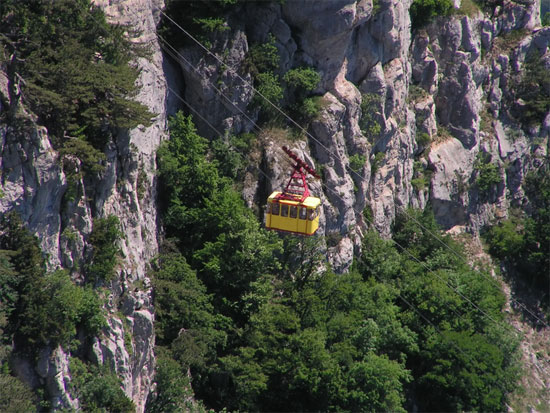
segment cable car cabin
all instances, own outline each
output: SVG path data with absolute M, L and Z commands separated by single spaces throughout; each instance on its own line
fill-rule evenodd
M 282 192 L 278 191 L 273 192 L 268 199 L 266 211 L 266 228 L 276 230 L 305 235 L 313 235 L 317 230 L 319 226 L 319 208 L 321 203 L 320 199 L 310 195 L 306 177 L 306 173 L 308 173 L 316 178 L 319 178 L 315 171 L 302 160 L 294 153 L 285 146 L 281 148 L 292 159 L 296 162 L 294 166 L 291 176 L 285 188 Z
M 266 212 L 266 228 L 306 235 L 313 235 L 317 230 L 319 226 L 319 207 L 321 202 L 319 198 L 309 196 L 301 202 L 283 199 L 280 199 L 281 192 L 275 191 L 269 196 Z

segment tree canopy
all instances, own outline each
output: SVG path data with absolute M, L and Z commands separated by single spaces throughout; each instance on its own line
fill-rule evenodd
M 415 405 L 423 411 L 458 410 L 502 410 L 517 378 L 516 359 L 517 340 L 504 326 L 502 293 L 488 277 L 471 270 L 462 259 L 434 239 L 433 234 L 442 235 L 430 211 L 412 211 L 397 218 L 393 229 L 395 244 L 370 231 L 365 237 L 362 253 L 349 274 L 336 275 L 328 268 L 321 239 L 278 236 L 264 231 L 221 170 L 228 170 L 221 162 L 234 162 L 226 157 L 212 157 L 220 149 L 197 134 L 190 117 L 178 114 L 171 121 L 171 139 L 159 148 L 158 157 L 167 242 L 155 264 L 153 274 L 159 343 L 163 356 L 162 368 L 157 374 L 159 386 L 147 403 L 152 409 L 170 402 L 182 406 L 191 390 L 205 408 L 256 411 L 407 411 Z M 165 378 L 190 369 L 192 381 L 183 393 L 170 384 Z M 444 238 L 455 252 L 461 249 L 449 238 Z

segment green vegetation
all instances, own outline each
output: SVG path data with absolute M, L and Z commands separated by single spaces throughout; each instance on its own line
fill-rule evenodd
M 120 379 L 106 366 L 97 367 L 97 366 L 85 364 L 79 358 L 71 358 L 70 363 L 70 370 L 72 378 L 71 383 L 72 390 L 76 393 L 81 404 L 81 408 L 85 411 L 102 411 L 126 413 L 131 413 L 135 412 L 135 405 L 125 394 L 122 389 Z
M 381 9 L 381 4 L 380 0 L 373 0 L 372 5 L 372 14 L 373 16 L 377 14 Z
M 385 153 L 383 152 L 377 152 L 375 155 L 371 165 L 371 170 L 372 174 L 375 174 L 379 169 L 382 163 L 385 158 Z
M 0 392 L 0 410 L 8 412 L 25 412 L 36 411 L 36 405 L 45 396 L 33 392 L 12 375 L 9 366 L 13 351 L 17 351 L 19 357 L 27 357 L 33 362 L 41 348 L 48 346 L 54 348 L 58 345 L 74 349 L 84 340 L 93 336 L 97 336 L 106 324 L 98 296 L 91 288 L 76 286 L 65 271 L 47 272 L 42 254 L 37 239 L 26 230 L 15 213 L 10 213 L 1 218 L 0 227 L 0 382 L 4 391 Z
M 268 117 L 272 117 L 278 115 L 278 111 L 276 107 L 279 107 L 284 93 L 283 89 L 277 76 L 271 72 L 264 72 L 258 74 L 256 77 L 256 89 L 258 93 L 254 97 L 254 101 L 263 111 Z
M 321 109 L 320 97 L 316 97 L 312 98 L 308 97 L 315 89 L 321 80 L 320 74 L 310 67 L 299 67 L 288 71 L 283 78 L 286 85 L 286 91 L 291 111 L 294 116 L 300 121 L 306 122 L 316 117 Z
M 512 218 L 490 228 L 486 235 L 489 251 L 492 255 L 501 260 L 512 270 L 511 274 L 529 285 L 536 286 L 546 291 L 550 282 L 550 275 L 547 270 L 550 266 L 550 221 L 550 168 L 547 161 L 535 172 L 529 174 L 526 178 L 525 190 L 534 209 L 534 213 L 531 218 L 525 216 Z M 545 295 L 544 304 L 549 306 L 549 298 Z
M 5 337 L 13 337 L 17 350 L 33 355 L 43 345 L 69 345 L 79 329 L 91 336 L 96 335 L 105 324 L 99 301 L 94 291 L 74 285 L 68 275 L 62 271 L 47 273 L 41 251 L 38 245 L 38 240 L 22 227 L 21 223 L 16 214 L 11 214 L 3 218 L 1 225 L 0 247 L 3 251 L 2 262 L 8 270 L 0 275 L 0 287 L 3 305 L 2 310 L 7 317 L 8 323 L 4 331 Z
M 534 51 L 527 56 L 525 63 L 525 69 L 523 77 L 517 87 L 516 93 L 518 98 L 523 99 L 525 107 L 517 111 L 516 115 L 526 126 L 530 126 L 542 123 L 546 115 L 550 110 L 550 70 L 546 67 L 544 62 L 538 52 Z
M 474 164 L 474 168 L 477 172 L 476 183 L 481 192 L 485 192 L 489 191 L 493 186 L 498 184 L 502 182 L 501 171 L 499 167 L 495 164 L 491 162 L 491 155 L 484 153 L 480 152 Z
M 36 408 L 33 402 L 35 400 L 35 396 L 31 390 L 23 382 L 16 378 L 5 372 L 0 372 L 0 384 L 2 391 L 0 394 L 0 411 L 10 413 L 32 413 L 36 412 Z
M 426 147 L 430 145 L 431 141 L 431 138 L 429 134 L 425 132 L 421 132 L 416 134 L 416 141 L 418 145 L 422 147 Z
M 211 32 L 224 31 L 230 30 L 230 28 L 222 18 L 195 18 L 193 22 L 201 27 L 203 31 L 207 32 Z
M 195 412 L 206 411 L 199 402 L 194 401 L 190 380 L 186 372 L 178 362 L 171 358 L 164 355 L 162 349 L 160 354 L 157 353 L 157 360 L 155 382 L 156 380 L 156 392 L 149 395 L 146 405 L 145 411 L 152 413 L 175 413 L 185 411 L 190 411 Z
M 411 6 L 410 11 L 412 26 L 414 28 L 419 28 L 425 26 L 438 16 L 448 16 L 453 10 L 453 4 L 451 0 L 414 0 Z
M 488 278 L 481 277 L 432 237 L 431 232 L 440 234 L 432 214 L 409 210 L 419 224 L 400 215 L 396 221 L 393 238 L 406 250 L 405 254 L 373 231 L 366 234 L 362 253 L 350 274 L 336 275 L 321 265 L 325 260 L 320 239 L 279 236 L 263 231 L 230 184 L 219 172 L 224 162 L 208 162 L 213 146 L 197 134 L 190 118 L 179 114 L 171 120 L 171 139 L 157 151 L 167 239 L 153 269 L 159 362 L 156 393 L 151 394 L 146 407 L 152 411 L 202 410 L 203 405 L 190 406 L 191 395 L 213 410 L 271 411 L 336 410 L 359 411 L 410 411 L 413 399 L 419 410 L 502 410 L 517 378 L 515 338 L 494 321 L 503 322 L 504 296 Z M 445 236 L 445 241 L 458 251 L 459 247 Z M 191 370 L 191 384 L 184 372 Z M 469 304 L 474 301 L 482 313 Z
M 251 46 L 246 62 L 249 71 L 254 77 L 254 85 L 259 94 L 254 95 L 253 103 L 261 108 L 263 113 L 269 118 L 275 117 L 279 114 L 277 110 L 268 100 L 278 107 L 284 95 L 284 91 L 282 86 L 280 77 L 277 73 L 280 59 L 277 48 L 275 45 L 275 37 L 270 34 L 267 41 L 264 43 Z
M 381 97 L 375 94 L 370 93 L 368 94 L 363 94 L 361 102 L 361 117 L 359 121 L 359 125 L 362 132 L 371 143 L 375 142 L 381 131 L 380 123 L 377 121 L 376 112 L 378 111 L 381 104 Z
M 550 26 L 550 12 L 546 12 L 541 18 L 541 24 L 543 27 L 547 27 Z
M 94 219 L 92 230 L 89 241 L 92 246 L 92 257 L 86 269 L 87 281 L 93 284 L 111 281 L 115 275 L 115 269 L 120 251 L 117 245 L 116 245 L 123 235 L 118 218 L 113 215 L 103 218 Z
M 185 2 L 177 0 L 166 0 L 164 12 L 180 25 L 185 28 L 195 37 L 210 48 L 217 32 L 230 30 L 227 19 L 227 15 L 241 3 L 239 0 L 201 0 Z M 159 30 L 159 34 L 171 44 L 178 47 L 192 41 L 186 36 L 182 36 L 179 28 L 168 19 L 163 17 L 160 24 Z
M 349 165 L 351 169 L 352 170 L 358 173 L 361 173 L 364 166 L 365 166 L 366 162 L 366 156 L 365 156 L 358 153 L 353 155 L 349 156 Z
M 265 43 L 257 44 L 250 47 L 246 62 L 251 73 L 254 75 L 264 72 L 273 72 L 279 69 L 279 63 L 280 59 L 277 48 L 275 45 L 275 38 L 271 33 Z
M 278 50 L 275 44 L 276 38 L 270 33 L 266 42 L 251 46 L 245 65 L 255 79 L 255 87 L 259 93 L 254 96 L 253 102 L 261 108 L 264 116 L 269 119 L 278 117 L 279 111 L 270 103 L 266 99 L 270 101 L 278 107 L 284 104 L 292 116 L 301 122 L 308 122 L 318 114 L 321 108 L 321 103 L 319 97 L 309 97 L 321 80 L 320 75 L 312 67 L 299 67 L 291 69 L 283 75 L 280 74 L 280 58 Z
M 413 103 L 420 101 L 428 97 L 429 95 L 427 91 L 419 85 L 414 84 L 410 84 L 407 98 L 408 102 Z
M 15 57 L 9 61 L 8 73 L 17 74 L 23 79 L 20 84 L 25 102 L 38 117 L 39 123 L 46 126 L 56 146 L 77 156 L 84 154 L 70 137 L 84 138 L 97 151 L 102 152 L 106 143 L 113 138 L 119 128 L 132 128 L 140 124 L 149 125 L 152 114 L 142 105 L 131 99 L 136 93 L 135 81 L 138 75 L 138 69 L 128 64 L 138 51 L 126 38 L 124 33 L 127 28 L 108 24 L 104 14 L 99 7 L 92 6 L 90 0 L 61 0 L 57 1 L 5 0 L 0 6 L 0 30 L 3 35 L 0 40 L 4 52 Z M 92 157 L 99 157 L 96 152 Z
M 470 17 L 474 17 L 476 15 L 480 12 L 480 8 L 476 1 L 472 0 L 462 0 L 460 6 L 460 7 L 457 11 L 457 13 L 465 15 Z

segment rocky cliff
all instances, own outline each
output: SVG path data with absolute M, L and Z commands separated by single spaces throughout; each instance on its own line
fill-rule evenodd
M 450 17 L 440 18 L 423 29 L 411 31 L 410 2 L 382 0 L 374 2 L 365 0 L 324 2 L 294 1 L 281 5 L 252 3 L 242 7 L 229 21 L 233 30 L 216 41 L 213 50 L 220 60 L 208 55 L 195 43 L 181 49 L 175 59 L 181 66 L 185 87 L 184 97 L 214 129 L 226 131 L 229 125 L 233 133 L 261 129 L 267 145 L 265 165 L 270 169 L 270 188 L 280 187 L 285 178 L 283 168 L 275 166 L 281 157 L 276 150 L 280 142 L 255 124 L 253 115 L 245 116 L 240 112 L 250 104 L 253 95 L 250 76 L 241 70 L 250 44 L 267 41 L 269 34 L 274 36 L 282 68 L 312 65 L 323 76 L 316 92 L 323 96 L 324 106 L 320 114 L 309 126 L 304 144 L 295 144 L 316 165 L 322 165 L 325 180 L 312 186 L 322 196 L 324 208 L 322 228 L 325 234 L 337 234 L 338 245 L 331 247 L 332 266 L 342 272 L 350 265 L 365 224 L 371 224 L 388 236 L 391 223 L 397 212 L 409 206 L 422 208 L 430 201 L 440 224 L 446 229 L 477 234 L 484 225 L 507 216 L 510 206 L 524 207 L 525 198 L 521 189 L 524 176 L 546 153 L 549 124 L 549 117 L 537 128 L 526 132 L 510 113 L 512 89 L 528 53 L 535 49 L 548 61 L 549 28 L 540 28 L 540 1 L 505 2 L 489 15 L 477 8 L 466 13 L 458 1 L 456 13 Z M 501 180 L 482 191 L 476 183 L 480 172 L 475 159 L 488 158 L 498 169 Z M 229 106 L 221 89 L 217 94 L 211 85 L 221 82 L 224 90 L 241 90 L 228 94 L 236 106 Z M 355 154 L 367 160 L 359 170 L 351 170 L 349 158 Z M 208 125 L 197 119 L 203 133 L 209 137 L 216 134 Z M 361 127 L 366 118 L 379 124 L 379 128 Z M 366 222 L 362 213 L 367 206 L 372 212 L 372 222 Z
M 109 325 L 90 350 L 98 363 L 110 363 L 123 380 L 124 390 L 142 412 L 152 381 L 154 366 L 153 310 L 147 265 L 157 252 L 158 228 L 155 185 L 155 149 L 166 134 L 166 116 L 178 106 L 194 108 L 198 129 L 204 136 L 255 131 L 261 136 L 262 151 L 255 163 L 269 175 L 267 182 L 250 169 L 243 194 L 250 206 L 264 204 L 259 195 L 281 186 L 286 179 L 286 168 L 277 147 L 289 142 L 308 162 L 323 169 L 323 180 L 312 184 L 312 190 L 323 199 L 321 235 L 332 235 L 327 254 L 334 269 L 342 273 L 350 267 L 364 230 L 371 225 L 388 237 L 395 214 L 409 206 L 422 208 L 431 203 L 438 221 L 445 229 L 476 234 L 487 224 L 508 216 L 511 207 L 530 208 L 521 188 L 526 173 L 538 165 L 547 153 L 550 130 L 550 113 L 540 125 L 525 130 L 510 111 L 516 102 L 512 90 L 531 50 L 537 50 L 550 68 L 550 28 L 540 28 L 540 0 L 505 1 L 490 13 L 462 11 L 460 1 L 455 1 L 456 13 L 412 31 L 409 10 L 412 0 L 362 0 L 255 2 L 239 4 L 226 18 L 231 29 L 212 35 L 212 56 L 191 40 L 164 56 L 157 41 L 156 29 L 165 8 L 162 0 L 96 0 L 113 22 L 131 25 L 142 33 L 133 41 L 148 43 L 151 55 L 136 62 L 141 69 L 139 99 L 156 114 L 152 126 L 121 133 L 107 151 L 106 169 L 98 182 L 78 181 L 78 197 L 73 201 L 62 201 L 68 185 L 46 129 L 34 124 L 31 112 L 26 126 L 0 125 L 2 160 L 2 192 L 0 214 L 15 208 L 33 233 L 38 234 L 50 268 L 76 269 L 87 255 L 93 218 L 111 215 L 119 216 L 125 236 L 120 246 L 124 255 L 106 301 Z M 313 66 L 322 77 L 314 93 L 323 97 L 320 113 L 302 130 L 301 139 L 293 140 L 257 123 L 258 112 L 251 104 L 255 94 L 246 61 L 251 45 L 266 42 L 271 34 L 275 38 L 282 72 L 296 66 Z M 69 393 L 68 351 L 60 348 L 44 349 L 37 368 L 22 361 L 18 371 L 30 382 L 46 382 L 55 408 L 78 408 L 78 402 Z M 499 176 L 486 187 L 479 186 L 480 165 L 493 164 Z M 0 72 L 0 89 L 5 103 L 14 104 L 9 75 Z M 364 160 L 358 168 L 349 166 L 353 156 Z
M 154 353 L 153 311 L 150 284 L 147 274 L 148 264 L 157 252 L 157 239 L 158 235 L 155 180 L 155 149 L 166 134 L 166 102 L 167 90 L 163 66 L 163 57 L 156 41 L 157 10 L 163 6 L 163 1 L 99 2 L 109 19 L 116 23 L 129 25 L 139 30 L 140 36 L 131 40 L 148 46 L 150 52 L 147 58 L 140 58 L 136 63 L 142 69 L 138 81 L 141 90 L 136 99 L 146 105 L 156 115 L 151 126 L 122 132 L 106 151 L 106 167 L 99 180 L 78 180 L 75 187 L 77 197 L 66 197 L 69 183 L 59 161 L 61 155 L 53 149 L 46 129 L 34 123 L 34 116 L 21 106 L 25 122 L 0 125 L 1 143 L 2 187 L 3 196 L 0 200 L 0 213 L 15 209 L 31 231 L 39 237 L 42 249 L 47 255 L 49 269 L 64 268 L 71 270 L 72 278 L 79 282 L 81 267 L 90 251 L 89 239 L 94 218 L 116 215 L 119 219 L 124 236 L 119 246 L 122 252 L 122 258 L 117 265 L 117 276 L 105 294 L 105 303 L 108 325 L 90 347 L 90 358 L 112 367 L 122 380 L 125 392 L 134 402 L 139 412 L 143 410 L 154 372 Z M 45 384 L 54 408 L 77 409 L 79 404 L 69 391 L 70 374 L 69 369 L 70 351 L 59 347 L 42 349 L 37 367 L 22 359 L 16 369 L 27 382 L 35 386 Z M 0 76 L 0 91 L 7 106 L 15 105 L 14 79 L 4 72 Z

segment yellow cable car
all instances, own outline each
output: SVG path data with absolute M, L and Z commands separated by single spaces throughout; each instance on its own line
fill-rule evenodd
M 310 196 L 306 178 L 306 171 L 315 177 L 319 178 L 315 171 L 299 158 L 291 151 L 283 145 L 283 150 L 296 162 L 293 173 L 284 191 L 275 191 L 269 196 L 266 211 L 266 228 L 281 231 L 305 235 L 313 235 L 319 227 L 320 199 L 312 196 Z

